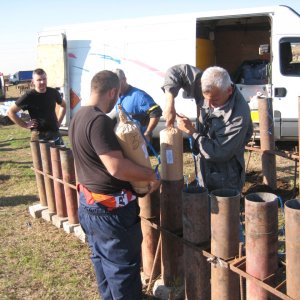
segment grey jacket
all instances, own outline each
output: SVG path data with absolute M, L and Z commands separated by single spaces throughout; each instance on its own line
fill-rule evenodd
M 210 112 L 209 107 L 204 104 L 200 109 L 199 123 L 199 133 L 193 133 L 194 143 L 194 153 L 198 154 L 198 158 L 200 162 L 200 170 L 198 170 L 198 177 L 200 185 L 207 187 L 209 191 L 221 188 L 233 188 L 241 191 L 243 187 L 245 179 L 244 147 L 252 136 L 253 130 L 249 106 L 238 89 L 234 86 L 234 92 L 224 107 Z
M 200 80 L 202 75 L 202 71 L 196 67 L 186 64 L 178 64 L 180 65 L 175 65 L 168 69 L 165 75 L 164 83 L 161 90 L 170 92 L 175 98 L 177 96 L 180 89 L 182 88 L 186 93 L 186 97 L 195 99 L 197 104 L 203 99 L 201 88 L 201 84 Z

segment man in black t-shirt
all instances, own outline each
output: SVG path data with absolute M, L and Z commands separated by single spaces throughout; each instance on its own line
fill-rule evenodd
M 78 189 L 80 193 L 79 218 L 80 223 L 88 238 L 92 253 L 91 258 L 95 268 L 99 292 L 103 300 L 113 299 L 142 300 L 142 288 L 140 274 L 141 242 L 142 238 L 137 197 L 129 181 L 149 181 L 149 193 L 157 189 L 160 183 L 152 169 L 140 166 L 124 157 L 120 146 L 114 131 L 114 122 L 106 114 L 112 110 L 118 98 L 120 84 L 117 75 L 110 71 L 101 71 L 94 76 L 91 83 L 91 94 L 86 106 L 80 108 L 72 119 L 69 132 L 75 163 L 78 181 Z
M 66 109 L 66 104 L 57 90 L 53 88 L 47 87 L 47 75 L 43 69 L 37 69 L 33 71 L 33 77 L 32 81 L 34 85 L 34 89 L 28 91 L 17 100 L 8 110 L 8 115 L 12 121 L 21 127 L 31 130 L 31 141 L 39 140 L 39 139 L 55 141 L 55 145 L 62 145 L 63 143 L 59 130 L 62 121 L 65 115 Z M 28 110 L 30 117 L 30 121 L 28 122 L 23 121 L 17 114 L 21 110 Z M 57 103 L 60 107 L 57 117 L 55 109 Z

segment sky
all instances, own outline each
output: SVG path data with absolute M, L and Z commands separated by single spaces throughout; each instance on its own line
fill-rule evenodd
M 0 45 L 0 71 L 6 75 L 22 70 L 31 70 L 36 68 L 36 50 L 37 34 L 45 28 L 59 25 L 91 22 L 108 20 L 134 18 L 148 16 L 155 16 L 182 13 L 199 12 L 215 10 L 245 8 L 276 5 L 282 4 L 290 6 L 300 14 L 300 0 L 253 0 L 249 1 L 233 0 L 216 0 L 212 1 L 206 0 L 152 0 L 148 1 L 138 0 L 111 0 L 109 1 L 97 0 L 15 0 L 13 1 L 1 1 L 1 16 L 0 20 L 1 30 L 0 36 L 1 40 Z

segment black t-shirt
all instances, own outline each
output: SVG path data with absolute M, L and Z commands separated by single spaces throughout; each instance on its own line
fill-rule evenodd
M 99 155 L 112 151 L 118 150 L 122 151 L 120 145 L 114 132 L 114 122 L 99 109 L 91 106 L 84 107 L 81 107 L 72 119 L 69 130 L 69 135 L 74 156 L 78 181 L 85 186 L 92 192 L 103 194 L 113 194 L 119 192 L 124 189 L 133 191 L 130 182 L 122 181 L 110 175 L 103 164 L 99 157 Z
M 17 106 L 23 110 L 27 110 L 29 113 L 31 119 L 36 119 L 39 123 L 37 130 L 42 131 L 55 131 L 59 130 L 57 118 L 55 111 L 56 104 L 62 104 L 62 98 L 60 94 L 57 90 L 53 88 L 47 87 L 46 93 L 40 93 L 35 90 L 30 90 L 20 97 L 15 103 Z

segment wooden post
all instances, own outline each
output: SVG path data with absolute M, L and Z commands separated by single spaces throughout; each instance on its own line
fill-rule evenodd
M 45 189 L 46 187 L 47 204 L 49 213 L 56 213 L 56 209 L 55 198 L 53 180 L 49 177 L 45 175 L 49 174 L 47 175 L 52 175 L 51 157 L 50 154 L 50 144 L 46 141 L 41 141 L 39 142 L 40 146 L 41 156 L 44 175 Z
M 274 124 L 272 102 L 272 98 L 258 97 L 259 124 L 260 132 L 260 138 L 261 150 L 275 150 L 274 128 Z M 262 153 L 262 165 L 263 183 L 267 185 L 274 190 L 276 189 L 276 155 L 268 153 Z
M 77 195 L 76 189 L 70 187 L 70 184 L 76 185 L 75 171 L 73 155 L 71 149 L 65 148 L 60 148 L 60 157 L 62 168 L 62 174 L 64 182 L 65 182 L 64 187 L 66 202 L 67 211 L 68 217 L 68 221 L 71 225 L 79 223 L 78 216 L 78 206 Z
M 240 202 L 240 195 L 238 191 L 233 189 L 219 189 L 211 192 L 211 254 L 222 259 L 226 260 L 239 255 L 239 236 L 240 222 L 239 218 Z M 211 268 L 211 300 L 228 300 L 239 299 L 240 292 L 239 285 L 239 276 L 227 268 L 225 268 L 217 262 L 215 266 L 214 263 Z
M 161 226 L 171 232 L 182 237 L 182 204 L 181 195 L 183 187 L 183 180 L 171 181 L 163 180 L 161 186 Z M 183 245 L 181 240 L 162 231 L 162 243 L 161 247 L 162 255 L 162 277 L 165 285 L 170 287 L 184 284 L 183 283 L 184 276 L 183 257 Z
M 188 241 L 196 245 L 201 243 L 208 242 L 210 238 L 209 209 L 208 194 L 207 189 L 198 187 L 189 187 L 184 189 L 182 197 L 183 221 L 183 238 Z M 205 257 L 199 252 L 184 244 L 184 257 L 185 279 L 185 300 L 205 300 L 210 299 L 210 265 Z
M 160 137 L 161 171 L 162 184 L 161 185 L 161 212 L 160 216 L 161 220 L 161 226 L 171 232 L 178 235 L 182 235 L 182 204 L 183 174 L 183 144 L 182 133 L 176 128 L 166 128 L 160 132 Z M 164 285 L 172 287 L 183 285 L 183 277 L 184 273 L 183 262 L 183 245 L 181 240 L 169 234 L 162 232 L 161 237 L 162 266 L 161 267 Z
M 141 226 L 143 236 L 142 247 L 142 259 L 143 273 L 146 278 L 150 278 L 152 272 L 152 277 L 155 278 L 159 275 L 160 271 L 160 267 L 153 268 L 156 250 L 158 245 L 159 235 L 159 231 L 153 228 L 147 224 L 142 219 Z M 142 198 L 139 198 L 140 214 L 141 217 L 150 220 L 159 225 L 160 223 L 160 193 L 159 189 L 150 194 L 149 194 Z
M 59 150 L 60 146 L 51 145 L 50 149 L 51 159 L 53 177 L 54 177 L 54 184 L 55 200 L 56 204 L 57 216 L 63 218 L 67 217 L 66 203 L 63 184 L 59 182 L 55 179 L 62 179 L 62 173 L 60 157 Z
M 286 275 L 287 295 L 294 299 L 300 299 L 300 288 L 299 290 L 300 282 L 300 244 L 299 240 L 300 224 L 300 199 L 293 199 L 289 200 L 285 203 L 285 211 L 286 247 Z
M 262 280 L 275 273 L 278 267 L 278 259 L 277 255 L 278 249 L 278 203 L 277 196 L 271 193 L 253 193 L 245 196 L 245 223 L 246 255 L 246 272 L 258 279 Z M 257 285 L 252 281 L 247 279 L 246 284 L 246 295 L 248 300 L 265 300 L 269 299 L 270 295 L 265 289 Z M 272 280 L 271 278 L 269 282 L 271 284 Z
M 300 95 L 298 98 L 298 152 L 300 156 L 300 120 L 299 122 L 300 118 Z M 298 188 L 300 191 L 300 172 L 297 173 L 299 173 L 298 176 L 299 174 L 298 183 Z M 300 164 L 298 161 L 298 165 L 300 166 Z
M 33 166 L 36 170 L 41 171 L 43 170 L 42 165 L 40 150 L 39 143 L 38 141 L 31 141 L 30 143 L 31 151 L 33 162 Z M 35 170 L 35 175 L 37 184 L 38 192 L 41 206 L 47 206 L 47 200 L 45 186 L 44 180 L 44 176 L 36 171 Z

